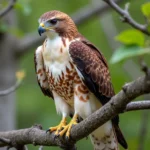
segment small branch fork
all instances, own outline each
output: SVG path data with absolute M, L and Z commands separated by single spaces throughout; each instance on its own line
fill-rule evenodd
M 69 140 L 65 140 L 65 139 L 60 137 L 56 137 L 53 133 L 49 134 L 42 130 L 41 131 L 41 127 L 37 126 L 31 127 L 33 128 L 24 129 L 13 131 L 0 132 L 0 147 L 7 146 L 16 147 L 20 150 L 20 147 L 24 148 L 24 145 L 29 144 L 37 145 L 50 146 L 58 146 L 62 147 L 66 150 L 68 149 L 65 147 L 72 147 L 73 150 L 75 142 L 83 138 L 88 136 L 90 133 L 103 124 L 118 114 L 123 112 L 137 110 L 146 109 L 150 109 L 150 100 L 134 102 L 129 102 L 138 96 L 148 93 L 150 93 L 150 75 L 149 73 L 142 77 L 141 77 L 136 80 L 125 85 L 121 91 L 117 94 L 111 98 L 111 100 L 98 110 L 92 114 L 87 118 L 72 128 L 70 138 Z M 20 146 L 19 148 L 17 147 Z
M 122 19 L 122 21 L 127 23 L 129 24 L 134 28 L 141 31 L 142 32 L 147 35 L 150 36 L 150 33 L 147 28 L 147 24 L 143 25 L 136 22 L 131 16 L 128 10 L 129 8 L 129 4 L 128 2 L 125 6 L 125 9 L 120 8 L 114 1 L 115 0 L 102 0 L 105 2 L 111 7 L 119 14 L 121 15 Z
M 14 6 L 17 0 L 10 0 L 10 1 L 7 7 L 1 11 L 0 12 L 0 18 L 1 18 L 7 14 L 11 9 L 13 9 Z

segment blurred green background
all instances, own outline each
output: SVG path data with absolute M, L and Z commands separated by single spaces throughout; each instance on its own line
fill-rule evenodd
M 42 125 L 45 130 L 49 128 L 50 126 L 54 126 L 58 124 L 61 118 L 61 117 L 56 114 L 55 106 L 52 100 L 44 96 L 39 87 L 37 83 L 35 74 L 33 57 L 35 49 L 32 49 L 20 59 L 19 64 L 19 68 L 26 70 L 26 77 L 23 82 L 22 86 L 17 90 L 17 101 L 16 105 L 17 113 L 17 127 L 18 129 L 30 127 L 36 123 Z M 19 3 L 27 6 L 24 11 L 24 12 L 16 8 L 17 13 L 19 30 L 17 33 L 20 37 L 29 32 L 37 31 L 38 27 L 38 19 L 44 12 L 56 9 L 65 12 L 70 15 L 86 5 L 91 3 L 93 1 L 87 0 L 73 0 L 75 1 L 67 0 L 44 0 L 40 1 L 34 0 L 20 0 Z M 101 18 L 100 20 L 98 16 L 89 20 L 78 27 L 79 31 L 88 39 L 98 47 L 102 52 L 108 61 L 110 60 L 112 53 L 112 49 L 108 42 L 107 38 L 100 22 Z M 120 115 L 120 126 L 127 140 L 130 150 L 136 150 L 138 145 L 139 133 L 141 122 L 141 111 L 136 112 L 125 113 Z M 125 83 L 133 80 L 123 68 L 123 63 L 119 64 L 111 65 L 109 62 L 109 66 L 112 78 L 112 82 L 116 93 L 120 90 Z M 132 15 L 137 21 L 142 22 L 144 21 L 144 19 L 140 9 L 142 3 L 146 2 L 146 0 L 130 0 L 131 4 L 130 11 Z M 112 14 L 113 20 L 118 32 L 131 27 L 128 25 L 121 22 L 118 14 L 112 10 L 107 13 Z M 92 146 L 90 140 L 83 139 L 77 143 L 78 150 L 91 150 Z M 150 150 L 150 129 L 149 131 L 145 145 L 145 150 Z M 60 148 L 54 147 L 50 147 L 48 148 L 44 147 L 45 150 L 48 149 L 55 150 Z M 37 148 L 31 145 L 28 149 L 37 150 Z M 125 4 L 121 4 L 122 8 Z M 112 25 L 110 23 L 108 27 Z M 123 0 L 127 3 L 128 1 Z M 114 43 L 116 42 L 114 39 Z

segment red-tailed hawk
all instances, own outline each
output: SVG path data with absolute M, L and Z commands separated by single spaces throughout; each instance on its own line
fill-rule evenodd
M 48 131 L 55 131 L 55 135 L 63 136 L 64 135 L 69 138 L 70 130 L 73 124 L 77 124 L 77 119 L 80 115 L 83 119 L 87 117 L 95 111 L 107 103 L 114 94 L 109 71 L 107 63 L 104 57 L 100 51 L 91 43 L 80 34 L 75 24 L 71 18 L 66 14 L 62 12 L 54 10 L 54 11 L 47 12 L 42 15 L 39 20 L 39 34 L 45 34 L 47 37 L 45 41 L 42 46 L 39 46 L 35 52 L 35 65 L 38 82 L 41 89 L 46 96 L 53 98 L 55 103 L 57 112 L 62 115 L 62 119 L 59 125 L 55 127 L 51 127 Z M 91 139 L 95 150 L 119 150 L 118 142 L 125 148 L 127 148 L 127 144 L 119 128 L 119 119 L 117 115 L 113 120 L 107 122 L 92 133 L 91 134 Z M 73 114 L 73 118 L 69 124 L 67 124 L 66 117 L 71 114 Z

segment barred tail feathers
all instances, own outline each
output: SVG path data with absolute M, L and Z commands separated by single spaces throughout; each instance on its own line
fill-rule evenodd
M 91 138 L 92 143 L 94 147 L 94 150 L 119 150 L 118 142 L 115 132 L 113 128 L 112 123 L 113 122 L 109 121 L 107 122 L 103 125 L 97 129 L 93 132 L 92 132 L 90 136 Z

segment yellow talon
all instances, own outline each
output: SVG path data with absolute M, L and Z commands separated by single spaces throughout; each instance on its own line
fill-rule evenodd
M 61 130 L 65 125 L 66 127 L 67 120 L 66 122 L 66 118 L 63 118 L 58 126 L 52 127 L 49 128 L 50 133 L 51 132 L 55 131 L 55 135 L 58 135 Z
M 64 126 L 62 131 L 59 132 L 59 135 L 62 136 L 66 133 L 66 137 L 69 138 L 72 125 L 76 125 L 77 123 L 77 119 L 78 115 L 77 114 L 75 115 L 74 116 L 68 125 Z
M 72 125 L 76 125 L 77 124 L 77 120 L 78 116 L 77 114 L 75 115 L 74 115 L 72 119 L 68 125 L 66 125 L 67 121 L 66 122 L 66 118 L 63 118 L 59 125 L 54 127 L 50 127 L 49 130 L 51 132 L 55 131 L 55 135 L 57 136 L 59 136 L 57 135 L 62 136 L 66 133 L 66 137 L 69 138 Z

